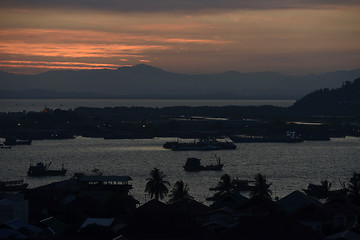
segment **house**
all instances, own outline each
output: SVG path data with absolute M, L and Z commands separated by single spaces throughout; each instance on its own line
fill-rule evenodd
M 133 187 L 130 183 L 132 177 L 126 176 L 88 176 L 82 175 L 77 178 L 73 178 L 66 180 L 27 190 L 26 197 L 29 201 L 31 222 L 37 223 L 44 219 L 54 216 L 61 215 L 64 222 L 69 223 L 69 221 L 83 221 L 84 217 L 90 216 L 93 217 L 104 217 L 110 213 L 115 214 L 130 209 L 131 211 L 136 208 L 137 201 L 133 197 L 129 195 L 129 190 Z M 68 219 L 72 217 L 74 219 Z
M 283 240 L 305 240 L 322 240 L 324 236 L 294 221 L 292 221 L 283 216 L 269 215 L 267 216 L 244 216 L 239 219 L 239 223 L 235 226 L 224 231 L 215 236 L 214 239 L 218 239 L 235 240 L 239 239 L 244 240 L 270 239 Z
M 345 227 L 349 229 L 352 229 L 359 225 L 360 207 L 360 206 L 354 204 L 349 201 L 345 200 L 340 200 L 336 201 L 331 201 L 324 204 L 322 208 L 327 212 L 330 214 L 332 221 L 332 225 L 335 227 Z
M 166 204 L 154 199 L 137 208 L 128 223 L 128 224 L 121 233 L 128 239 L 188 239 L 194 236 L 196 226 L 191 222 L 191 218 L 183 211 L 177 207 Z
M 78 232 L 79 232 L 78 236 L 88 237 L 91 239 L 112 239 L 118 236 L 119 235 L 115 233 L 114 226 L 115 222 L 115 218 L 87 218 L 83 223 L 80 228 Z
M 284 210 L 288 214 L 290 218 L 297 221 L 302 224 L 320 232 L 323 232 L 323 226 L 330 223 L 330 217 L 328 213 L 321 208 L 323 204 L 314 198 L 307 195 L 299 191 L 294 191 L 277 202 Z
M 79 195 L 88 195 L 97 200 L 103 203 L 105 203 L 108 197 L 111 192 L 116 192 L 120 195 L 124 197 L 128 196 L 129 192 L 132 188 L 130 181 L 133 179 L 129 176 L 113 176 L 91 175 L 85 175 L 77 179 L 80 188 Z
M 27 223 L 19 219 L 13 219 L 15 220 L 8 221 L 1 226 L 1 230 L 2 234 L 11 233 L 16 234 L 14 235 L 20 237 L 18 238 L 34 239 L 38 238 L 43 231 L 43 229 Z
M 359 240 L 360 238 L 360 234 L 352 231 L 348 229 L 347 230 L 337 233 L 331 235 L 326 237 L 324 240 Z
M 187 214 L 195 224 L 203 224 L 207 221 L 208 217 L 208 214 L 211 210 L 211 208 L 193 199 L 187 198 L 174 202 L 176 203 L 171 204 L 171 206 L 173 206 L 179 209 Z
M 68 225 L 57 219 L 53 217 L 51 217 L 41 220 L 39 225 L 44 229 L 44 235 L 52 236 L 55 235 L 63 233 L 68 226 Z
M 291 193 L 278 201 L 277 203 L 282 206 L 285 211 L 289 214 L 299 209 L 309 206 L 309 205 L 320 206 L 322 205 L 322 203 L 315 199 L 297 190 Z
M 128 191 L 132 189 L 132 185 L 129 182 L 133 179 L 129 176 L 110 176 L 94 175 L 92 176 L 88 175 L 84 175 L 78 179 L 79 185 L 81 190 L 115 190 L 120 191 L 127 195 Z
M 3 195 L 4 199 L 0 199 L 0 224 L 8 221 L 14 219 L 19 219 L 25 222 L 28 222 L 29 212 L 29 204 L 28 200 L 25 200 L 23 195 L 21 194 L 11 194 L 7 195 Z
M 236 209 L 240 207 L 243 204 L 248 201 L 248 198 L 245 197 L 238 192 L 235 191 L 230 194 L 222 196 L 218 199 L 215 199 L 213 204 L 212 204 L 209 206 L 213 209 L 220 209 L 225 207 L 227 208 Z
M 87 218 L 83 223 L 81 226 L 81 228 L 84 228 L 88 226 L 89 225 L 94 224 L 106 227 L 111 227 L 115 221 L 115 218 Z
M 236 213 L 240 216 L 285 216 L 286 214 L 285 212 L 280 205 L 265 197 L 258 196 L 253 198 L 249 199 L 239 207 L 236 209 Z
M 212 211 L 208 213 L 208 218 L 207 222 L 202 225 L 205 228 L 213 232 L 213 233 L 217 233 L 223 231 L 232 227 L 237 224 L 236 223 L 237 219 L 236 217 L 235 210 L 230 208 L 224 207 L 224 208 L 212 210 Z
M 0 225 L 0 239 L 25 239 L 28 237 L 13 229 L 6 227 Z
M 330 214 L 320 207 L 319 207 L 315 205 L 308 205 L 291 212 L 289 215 L 290 218 L 306 226 L 310 227 L 310 228 L 319 232 L 325 234 L 327 226 L 331 225 L 331 218 Z

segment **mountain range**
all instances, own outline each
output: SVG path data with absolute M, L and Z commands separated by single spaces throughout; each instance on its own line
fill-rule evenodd
M 140 64 L 132 67 L 122 67 L 115 70 L 72 70 L 50 71 L 34 75 L 28 75 L 0 72 L 0 98 L 131 98 L 145 98 L 172 99 L 176 98 L 181 99 L 185 98 L 190 99 L 297 99 L 317 89 L 340 87 L 344 82 L 354 80 L 360 76 L 360 69 L 345 71 L 337 71 L 319 74 L 313 74 L 301 76 L 294 76 L 286 75 L 275 72 L 266 72 L 244 73 L 232 71 L 210 74 L 183 74 L 170 72 L 144 64 Z

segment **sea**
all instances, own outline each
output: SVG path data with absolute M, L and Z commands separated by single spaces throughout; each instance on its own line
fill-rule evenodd
M 79 136 L 74 139 L 60 140 L 34 140 L 31 145 L 22 145 L 14 146 L 10 149 L 0 149 L 0 180 L 7 180 L 23 179 L 28 182 L 30 188 L 68 179 L 78 172 L 92 174 L 92 169 L 97 168 L 105 175 L 126 175 L 131 177 L 133 189 L 129 192 L 142 204 L 150 199 L 144 191 L 147 177 L 150 177 L 149 172 L 156 166 L 166 175 L 166 179 L 171 183 L 170 190 L 177 180 L 183 180 L 189 187 L 190 193 L 196 200 L 208 205 L 206 198 L 215 194 L 208 188 L 216 186 L 223 174 L 228 174 L 233 178 L 252 180 L 257 173 L 264 174 L 271 185 L 273 197 L 281 198 L 296 190 L 302 191 L 310 183 L 320 184 L 321 180 L 327 180 L 333 184 L 332 189 L 337 189 L 341 188 L 340 182 L 349 182 L 353 172 L 360 172 L 360 138 L 353 137 L 333 138 L 329 141 L 306 141 L 298 143 L 237 143 L 236 150 L 204 151 L 173 151 L 163 148 L 163 144 L 168 141 L 178 141 L 174 138 L 130 139 L 114 139 L 88 138 Z M 0 111 L 41 111 L 44 105 L 52 108 L 61 107 L 65 109 L 72 109 L 78 106 L 102 107 L 123 106 L 150 106 L 148 101 L 142 105 L 140 99 L 131 104 L 131 100 L 124 101 L 120 100 L 91 100 L 87 101 L 83 100 L 33 100 L 0 100 L 11 105 L 3 106 Z M 51 163 L 51 168 L 56 169 L 61 168 L 62 164 L 68 169 L 66 176 L 40 177 L 28 177 L 26 173 L 30 165 L 38 162 Z M 182 169 L 188 157 L 199 157 L 204 165 L 216 162 L 216 157 L 220 157 L 224 166 L 222 171 L 187 172 Z M 175 100 L 171 103 L 163 103 L 159 100 L 154 101 L 151 107 L 172 106 L 180 105 L 203 106 L 208 105 L 215 106 L 236 105 L 236 101 L 227 101 L 222 105 L 215 105 L 215 102 L 204 102 L 185 100 Z M 284 102 L 278 103 L 282 106 L 287 106 Z M 124 105 L 118 105 L 120 101 Z M 0 138 L 0 142 L 5 140 Z

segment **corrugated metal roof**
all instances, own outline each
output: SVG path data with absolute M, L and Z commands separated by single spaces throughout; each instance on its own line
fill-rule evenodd
M 39 221 L 43 224 L 46 225 L 49 229 L 49 230 L 53 232 L 53 234 L 56 234 L 64 232 L 67 226 L 68 225 L 64 223 L 57 219 L 53 217 L 52 217 Z
M 318 206 L 322 205 L 321 204 L 320 202 L 316 200 L 297 190 L 296 190 L 279 200 L 278 203 L 279 204 L 283 207 L 286 212 L 289 213 L 293 212 L 305 206 L 311 205 L 312 204 Z
M 86 227 L 86 226 L 91 224 L 95 224 L 103 226 L 111 226 L 115 219 L 116 218 L 87 218 L 84 222 L 81 227 L 82 228 Z
M 0 239 L 26 239 L 28 238 L 24 235 L 13 229 L 5 228 L 0 228 Z
M 129 176 L 82 176 L 79 180 L 79 181 L 84 182 L 98 182 L 111 181 L 115 181 L 126 182 L 131 180 L 133 179 Z
M 7 225 L 9 227 L 17 230 L 21 228 L 25 228 L 32 232 L 37 234 L 43 231 L 42 229 L 27 223 L 19 219 L 16 219 L 8 221 L 4 224 Z

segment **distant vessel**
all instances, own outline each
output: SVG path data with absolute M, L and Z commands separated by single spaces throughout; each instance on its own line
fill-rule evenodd
M 24 180 L 13 180 L 11 181 L 0 181 L 0 191 L 20 191 L 24 190 L 28 187 L 28 183 L 24 182 Z
M 5 144 L 0 144 L 0 148 L 3 149 L 11 149 L 11 146 L 3 145 Z
M 201 171 L 205 170 L 210 171 L 217 171 L 222 170 L 223 164 L 221 164 L 220 160 L 221 159 L 217 157 L 217 164 L 214 165 L 212 164 L 204 166 L 200 164 L 201 160 L 199 158 L 191 157 L 193 158 L 188 158 L 184 166 L 183 167 L 185 171 Z
M 174 151 L 187 151 L 196 150 L 200 151 L 219 150 L 223 150 L 236 149 L 236 145 L 230 142 L 222 142 L 218 141 L 215 139 L 200 139 L 200 140 L 192 142 L 178 142 L 180 141 L 172 142 L 166 142 L 163 146 L 164 148 L 173 150 Z
M 39 162 L 35 165 L 30 165 L 30 166 L 27 172 L 28 176 L 64 176 L 66 173 L 68 171 L 66 170 L 63 165 L 62 168 L 58 170 L 52 170 L 48 169 L 51 164 L 51 162 L 47 165 L 41 162 Z
M 10 137 L 11 138 L 6 138 L 4 142 L 4 145 L 30 145 L 32 142 L 32 140 L 17 140 L 16 138 Z
M 298 136 L 293 132 L 289 132 L 285 135 L 267 137 L 269 136 L 258 136 L 240 135 L 236 135 L 230 136 L 230 138 L 233 142 L 238 143 L 259 143 L 276 142 L 295 143 L 304 141 L 304 139 Z

